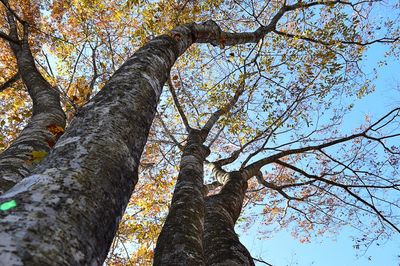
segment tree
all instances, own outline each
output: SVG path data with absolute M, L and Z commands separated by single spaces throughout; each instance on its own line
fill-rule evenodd
M 294 129 L 305 123 L 310 124 L 312 111 L 319 110 L 305 101 L 313 99 L 321 109 L 329 105 L 327 99 L 344 92 L 361 96 L 368 92 L 368 82 L 356 92 L 351 89 L 359 80 L 357 64 L 365 46 L 375 43 L 396 43 L 395 27 L 388 23 L 383 38 L 374 38 L 380 31 L 368 31 L 369 3 L 354 3 L 338 1 L 281 3 L 277 2 L 252 7 L 253 13 L 247 14 L 246 3 L 226 2 L 206 3 L 198 10 L 187 1 L 177 8 L 163 1 L 164 10 L 151 4 L 143 9 L 144 23 L 136 36 L 145 35 L 144 28 L 154 28 L 157 20 L 178 25 L 166 34 L 150 39 L 112 74 L 122 60 L 120 55 L 129 51 L 115 45 L 118 37 L 129 32 L 130 23 L 126 23 L 126 18 L 132 18 L 131 7 L 134 1 L 110 3 L 110 13 L 100 1 L 62 1 L 43 5 L 52 9 L 52 18 L 38 22 L 39 6 L 35 1 L 24 1 L 21 7 L 3 0 L 3 11 L 7 16 L 0 36 L 5 40 L 1 45 L 9 45 L 17 60 L 18 72 L 14 70 L 10 82 L 20 75 L 33 101 L 32 117 L 28 125 L 2 155 L 6 161 L 20 159 L 19 179 L 12 174 L 1 175 L 4 194 L 0 198 L 5 210 L 1 212 L 2 228 L 0 249 L 6 263 L 100 264 L 104 261 L 119 222 L 137 181 L 139 162 L 163 87 L 176 60 L 194 43 L 208 43 L 222 48 L 245 44 L 255 44 L 238 48 L 237 54 L 247 54 L 228 77 L 230 82 L 216 84 L 217 90 L 210 90 L 210 106 L 220 106 L 199 129 L 193 129 L 180 104 L 174 85 L 178 85 L 179 73 L 170 80 L 171 93 L 189 135 L 184 146 L 170 133 L 171 141 L 183 150 L 180 173 L 168 216 L 156 250 L 155 263 L 169 263 L 175 259 L 170 247 L 193 247 L 190 241 L 198 243 L 194 250 L 180 255 L 209 263 L 216 257 L 202 255 L 225 250 L 214 248 L 222 231 L 252 263 L 247 251 L 237 240 L 233 227 L 242 207 L 247 180 L 257 175 L 261 184 L 289 200 L 302 201 L 307 198 L 316 198 L 331 207 L 338 206 L 330 187 L 343 189 L 363 207 L 343 200 L 344 205 L 371 212 L 398 231 L 396 223 L 351 189 L 398 189 L 397 179 L 384 180 L 376 171 L 366 172 L 374 178 L 370 182 L 389 182 L 377 185 L 334 182 L 341 174 L 350 179 L 359 177 L 361 169 L 346 165 L 347 161 L 335 159 L 322 149 L 351 140 L 358 141 L 362 138 L 382 144 L 395 168 L 397 151 L 384 143 L 398 134 L 388 133 L 397 117 L 396 109 L 384 118 L 347 137 L 339 138 L 333 136 L 319 140 Z M 218 194 L 204 198 L 202 164 L 208 152 L 203 144 L 214 128 L 211 144 L 216 143 L 221 147 L 238 136 L 241 147 L 225 158 L 211 163 L 218 181 L 215 185 L 225 185 Z M 40 52 L 40 42 L 54 44 L 54 55 L 70 55 L 64 64 L 71 66 L 69 78 L 61 79 L 60 87 L 52 88 L 49 82 L 57 82 L 47 57 L 47 73 L 37 70 L 32 54 Z M 247 15 L 254 20 L 240 25 L 228 24 L 234 31 L 225 31 L 214 21 L 180 24 L 197 18 L 207 18 L 213 7 L 222 10 L 228 7 L 239 8 L 232 22 Z M 237 128 L 240 124 L 252 122 L 243 118 L 252 112 L 243 106 L 268 96 L 261 104 L 266 120 L 262 126 Z M 327 158 L 316 158 L 322 165 L 321 174 L 308 173 L 297 165 L 305 152 L 314 152 L 316 157 L 324 154 Z M 260 173 L 261 167 L 273 162 L 290 170 L 278 183 L 263 179 Z M 292 130 L 295 139 L 284 145 L 271 148 L 266 145 L 282 133 L 277 130 Z M 250 151 L 239 170 L 230 173 L 221 168 Z M 60 94 L 63 98 L 67 114 L 76 113 L 64 133 L 65 120 L 58 98 Z M 276 65 L 264 47 L 273 47 L 280 53 L 281 64 Z M 201 123 L 208 106 L 195 104 L 190 113 L 198 112 Z M 69 49 L 64 37 L 70 35 L 78 40 L 78 49 Z M 171 235 L 179 236 L 179 229 L 184 242 L 166 243 L 163 239 Z M 329 126 L 315 129 L 312 133 L 334 132 L 335 118 Z M 22 146 L 24 150 L 14 148 L 23 143 L 26 134 L 33 139 L 30 147 Z M 251 162 L 267 150 L 278 151 L 273 155 Z M 199 61 L 204 50 L 194 48 L 190 53 Z M 188 75 L 193 75 L 196 66 L 187 61 L 182 66 L 189 68 Z M 297 183 L 293 173 L 301 174 L 308 180 Z M 208 85 L 203 81 L 198 96 L 203 97 Z M 308 214 L 292 204 L 291 208 L 309 219 Z M 329 163 L 343 166 L 337 173 L 330 168 Z M 214 127 L 222 115 L 226 115 L 219 130 Z M 286 145 L 311 144 L 303 147 L 282 149 Z M 221 141 L 219 135 L 224 133 L 225 128 L 232 134 Z M 194 214 L 182 222 L 178 214 Z M 215 152 L 223 157 L 232 150 L 228 149 Z M 293 80 L 282 77 L 289 71 L 293 72 Z M 221 208 L 228 212 L 229 216 L 219 217 Z M 196 230 L 184 230 L 187 226 L 194 222 Z M 295 193 L 292 197 L 284 191 L 292 187 Z M 243 26 L 256 27 L 254 31 L 243 31 Z M 270 80 L 269 87 L 261 86 L 260 81 Z M 107 64 L 99 60 L 99 56 L 110 59 Z M 226 196 L 231 201 L 233 195 L 235 205 L 228 205 Z M 184 197 L 188 192 L 194 193 L 189 201 Z M 56 30 L 66 20 L 70 25 Z M 237 102 L 243 93 L 247 102 Z M 309 186 L 317 184 L 318 191 L 310 190 Z M 33 132 L 28 130 L 31 124 L 39 130 Z M 299 158 L 282 159 L 299 153 Z M 41 114 L 57 118 L 54 122 Z M 270 78 L 265 73 L 277 77 L 279 81 Z M 315 224 L 312 219 L 303 226 Z M 80 58 L 87 60 L 79 67 Z M 34 121 L 39 116 L 44 124 Z M 229 99 L 225 106 L 220 99 Z M 11 189 L 10 182 L 19 182 Z M 101 87 L 95 97 L 90 95 Z M 46 104 L 43 100 L 51 100 L 52 105 Z M 235 259 L 231 253 L 226 259 Z M 38 90 L 41 97 L 34 98 Z M 182 195 L 186 205 L 182 208 Z M 8 53 L 6 60 L 13 61 Z M 265 37 L 274 34 L 270 40 Z M 190 100 L 183 106 L 192 104 Z

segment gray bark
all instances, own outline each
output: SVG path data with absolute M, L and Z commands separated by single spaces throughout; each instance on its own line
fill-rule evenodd
M 51 132 L 48 128 L 55 127 L 59 127 L 63 129 L 65 126 L 65 115 L 61 107 L 59 95 L 43 77 L 37 69 L 27 41 L 24 41 L 20 44 L 9 43 L 17 60 L 20 75 L 25 85 L 32 100 L 33 104 L 32 116 L 27 125 L 14 142 L 0 156 L 0 195 L 12 187 L 26 176 L 34 166 L 32 162 L 32 151 L 43 152 L 49 152 L 53 143 L 57 141 L 59 135 Z
M 227 182 L 218 194 L 205 198 L 205 207 L 204 244 L 204 249 L 206 265 L 221 265 L 232 266 L 255 265 L 250 254 L 243 244 L 241 244 L 237 235 L 234 230 L 235 224 L 240 214 L 243 203 L 245 191 L 247 187 L 247 182 L 240 172 L 233 172 L 229 174 L 229 178 Z
M 204 140 L 201 135 L 200 131 L 192 129 L 189 134 L 188 139 L 183 151 L 180 166 L 180 170 L 173 196 L 169 212 L 157 242 L 154 259 L 154 265 L 204 265 L 203 243 L 204 211 L 203 186 L 203 162 L 209 153 L 209 149 L 202 144 Z
M 169 36 L 162 36 L 152 40 L 133 55 L 113 76 L 101 92 L 79 111 L 67 130 L 45 160 L 25 179 L 0 197 L 0 203 L 14 199 L 17 203 L 16 208 L 0 212 L 0 261 L 6 265 L 21 265 L 25 264 L 36 265 L 101 265 L 105 258 L 119 221 L 137 181 L 137 174 L 139 161 L 155 111 L 158 99 L 171 67 L 179 54 L 179 43 Z

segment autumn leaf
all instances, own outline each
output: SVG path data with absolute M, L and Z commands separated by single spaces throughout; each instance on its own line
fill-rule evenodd
M 47 156 L 48 152 L 42 151 L 32 151 L 31 155 L 31 159 L 30 161 L 31 163 L 35 163 L 35 164 L 39 163 Z
M 63 128 L 60 126 L 53 124 L 49 125 L 48 124 L 47 128 L 54 136 L 58 138 L 60 136 L 64 133 L 64 128 Z

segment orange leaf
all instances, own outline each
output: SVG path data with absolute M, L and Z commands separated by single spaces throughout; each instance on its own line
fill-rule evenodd
M 52 125 L 48 125 L 47 128 L 54 136 L 58 137 L 63 134 L 64 130 L 62 127 L 54 124 L 50 124 Z

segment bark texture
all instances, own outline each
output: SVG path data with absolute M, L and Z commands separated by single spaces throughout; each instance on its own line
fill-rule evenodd
M 33 175 L 26 178 L 12 189 L 0 197 L 0 203 L 12 199 L 17 202 L 17 207 L 0 213 L 0 260 L 6 265 L 101 265 L 106 256 L 120 219 L 136 183 L 139 160 L 147 139 L 147 135 L 154 116 L 157 102 L 163 85 L 168 77 L 170 69 L 179 54 L 178 42 L 169 36 L 162 36 L 154 39 L 135 53 L 113 76 L 101 92 L 79 111 L 69 127 L 46 159 L 33 171 Z
M 12 187 L 26 176 L 34 166 L 32 162 L 32 152 L 49 152 L 53 144 L 57 141 L 59 134 L 55 134 L 50 129 L 55 128 L 65 129 L 65 115 L 61 107 L 59 95 L 43 77 L 37 69 L 27 41 L 20 44 L 9 43 L 17 60 L 20 75 L 28 91 L 33 103 L 33 113 L 31 118 L 27 125 L 15 141 L 0 156 L 0 195 Z
M 237 235 L 234 230 L 235 224 L 240 214 L 243 203 L 245 191 L 247 187 L 247 182 L 240 172 L 233 172 L 229 174 L 229 178 L 220 192 L 205 199 L 205 214 L 204 237 L 204 249 L 206 265 L 219 265 L 234 266 L 255 265 L 250 254 L 243 244 L 241 244 Z
M 203 183 L 203 162 L 209 153 L 209 149 L 202 144 L 204 140 L 200 131 L 192 129 L 189 133 L 188 139 L 181 158 L 180 169 L 169 212 L 157 242 L 154 259 L 154 265 L 204 265 L 203 242 L 204 212 Z

